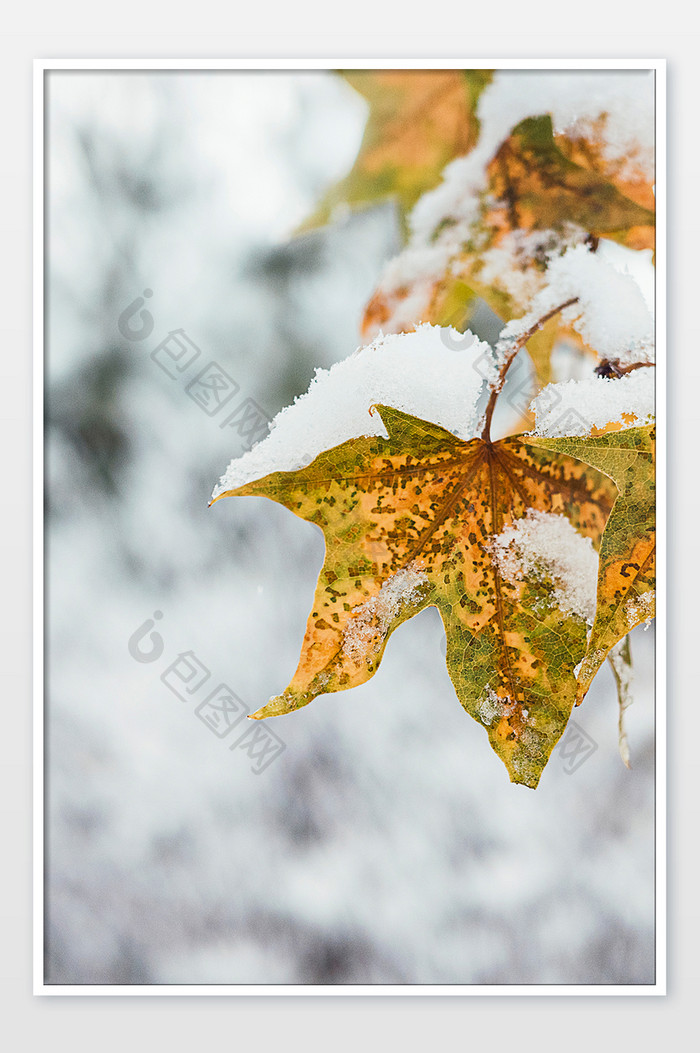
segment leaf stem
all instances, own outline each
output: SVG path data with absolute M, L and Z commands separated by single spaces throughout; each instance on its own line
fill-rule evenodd
M 523 334 L 515 340 L 507 353 L 499 372 L 499 375 L 492 389 L 484 418 L 484 425 L 481 437 L 483 441 L 490 442 L 490 432 L 491 422 L 497 399 L 504 385 L 508 370 L 517 354 L 534 335 L 553 317 L 578 301 L 578 297 L 574 297 L 547 312 Z

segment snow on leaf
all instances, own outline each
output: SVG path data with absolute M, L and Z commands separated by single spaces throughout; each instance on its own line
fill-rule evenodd
M 609 653 L 635 626 L 654 617 L 655 605 L 655 427 L 650 425 L 586 438 L 529 439 L 538 448 L 574 457 L 589 464 L 610 477 L 616 485 L 618 494 L 603 535 L 600 548 L 596 615 L 581 668 L 578 673 L 577 705 L 583 700 L 595 675 Z
M 654 361 L 654 322 L 639 284 L 631 275 L 618 269 L 600 254 L 588 251 L 587 246 L 579 245 L 568 249 L 563 255 L 550 260 L 547 271 L 546 292 L 533 299 L 532 310 L 540 312 L 556 303 L 575 297 L 577 302 L 565 312 L 563 316 L 583 338 L 586 344 L 602 358 L 614 360 L 624 366 L 634 363 L 650 363 Z
M 637 369 L 619 378 L 594 376 L 581 380 L 571 380 L 549 385 L 533 400 L 531 407 L 535 414 L 535 432 L 538 436 L 555 438 L 563 436 L 584 436 L 608 429 L 621 430 L 649 425 L 653 420 L 655 412 L 654 368 Z
M 526 516 L 513 522 L 492 540 L 491 549 L 503 579 L 509 582 L 531 579 L 541 583 L 551 582 L 551 601 L 565 613 L 574 613 L 592 624 L 595 615 L 598 557 L 593 547 L 591 538 L 582 536 L 572 525 L 565 515 L 555 514 L 529 509 Z
M 496 376 L 490 345 L 452 329 L 423 325 L 409 333 L 382 337 L 326 370 L 318 369 L 308 391 L 273 419 L 268 436 L 247 453 L 231 462 L 213 497 L 276 470 L 291 470 L 303 467 L 320 453 L 351 438 L 386 434 L 380 417 L 368 412 L 373 403 L 387 403 L 410 414 L 434 421 L 464 439 L 474 435 L 480 416 L 479 400 L 487 382 Z
M 369 654 L 378 652 L 386 636 L 391 624 L 402 605 L 419 600 L 422 586 L 429 586 L 429 578 L 420 570 L 421 562 L 414 561 L 405 568 L 397 571 L 384 581 L 378 594 L 352 610 L 351 616 L 344 629 L 342 645 L 343 655 L 349 655 L 354 661 L 362 661 Z
M 228 491 L 220 496 L 266 496 L 320 527 L 326 540 L 326 554 L 308 621 L 299 664 L 288 688 L 253 715 L 259 719 L 297 710 L 321 694 L 351 688 L 368 680 L 378 667 L 389 636 L 401 623 L 427 606 L 437 606 L 446 630 L 448 671 L 462 706 L 486 729 L 493 748 L 505 764 L 513 781 L 535 787 L 551 752 L 566 726 L 576 694 L 575 667 L 586 651 L 586 619 L 552 600 L 552 582 L 530 577 L 507 581 L 490 547 L 493 540 L 532 510 L 568 518 L 572 529 L 598 546 L 616 491 L 607 476 L 567 455 L 539 450 L 519 436 L 492 442 L 481 438 L 464 441 L 443 428 L 387 406 L 375 406 L 386 434 L 351 439 L 319 455 L 310 465 L 293 472 L 276 472 Z
M 437 231 L 464 231 L 464 224 L 471 221 L 473 204 L 485 189 L 484 169 L 513 131 L 528 118 L 551 117 L 556 144 L 581 167 L 594 170 L 617 185 L 630 199 L 653 210 L 654 150 L 654 117 L 653 76 L 605 71 L 592 72 L 550 71 L 514 71 L 498 70 L 479 98 L 477 113 L 480 126 L 478 145 L 468 157 L 456 159 L 446 168 L 441 185 L 421 198 L 410 218 L 414 244 L 429 244 Z
M 554 136 L 551 116 L 547 115 L 524 120 L 501 147 L 489 166 L 489 191 L 499 203 L 497 207 L 511 229 L 557 229 L 564 220 L 579 226 L 595 237 L 608 236 L 627 245 L 632 239 L 634 248 L 653 247 L 654 214 L 651 208 L 645 207 L 625 196 L 608 177 L 591 167 L 583 167 L 566 157 Z

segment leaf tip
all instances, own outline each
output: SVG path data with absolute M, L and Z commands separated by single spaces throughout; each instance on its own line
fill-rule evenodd
M 520 785 L 533 790 L 537 789 L 539 782 L 541 773 L 534 773 L 530 772 L 526 774 L 522 772 L 513 770 L 509 770 L 510 781 L 515 785 Z
M 285 695 L 278 695 L 270 698 L 267 704 L 249 716 L 249 719 L 258 720 L 262 720 L 272 716 L 276 716 L 283 715 L 290 712 L 296 707 L 290 703 L 289 698 Z

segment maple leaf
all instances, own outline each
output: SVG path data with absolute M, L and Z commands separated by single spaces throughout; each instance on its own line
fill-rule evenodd
M 601 114 L 591 125 L 587 134 L 555 135 L 554 141 L 561 152 L 578 166 L 595 172 L 611 182 L 625 197 L 653 213 L 655 209 L 655 199 L 653 181 L 644 171 L 645 165 L 639 162 L 639 158 L 626 152 L 624 156 L 611 156 L 609 151 L 605 149 L 607 116 Z M 626 243 L 632 248 L 653 247 L 653 231 L 631 227 L 625 233 Z
M 566 454 L 597 468 L 613 480 L 619 491 L 602 539 L 600 550 L 596 616 L 581 667 L 577 676 L 577 705 L 583 700 L 598 670 L 614 647 L 636 626 L 655 616 L 655 425 L 649 425 L 587 437 L 531 439 L 540 449 Z
M 491 442 L 490 419 L 508 367 L 507 361 L 492 391 L 481 438 L 464 441 L 439 426 L 386 406 L 376 406 L 388 436 L 355 438 L 320 454 L 311 464 L 296 471 L 275 472 L 218 496 L 266 496 L 322 529 L 327 550 L 307 625 L 298 667 L 287 689 L 252 716 L 257 719 L 293 712 L 322 694 L 351 688 L 368 680 L 378 668 L 389 636 L 404 621 L 429 605 L 439 608 L 446 632 L 448 670 L 461 705 L 486 729 L 493 748 L 506 765 L 512 781 L 535 787 L 551 752 L 566 726 L 577 693 L 574 671 L 586 651 L 586 617 L 557 599 L 557 582 L 545 567 L 536 573 L 504 574 L 495 543 L 502 532 L 532 512 L 567 518 L 572 533 L 598 546 L 617 491 L 608 476 L 569 455 L 539 449 L 522 435 Z
M 655 219 L 650 185 L 645 199 L 652 207 L 647 207 L 625 195 L 610 177 L 612 173 L 595 164 L 587 157 L 585 166 L 571 159 L 583 160 L 581 140 L 577 141 L 578 150 L 564 151 L 566 136 L 554 137 L 551 117 L 547 115 L 522 121 L 502 145 L 487 168 L 490 194 L 499 202 L 489 224 L 509 229 L 556 230 L 564 223 L 574 223 L 594 238 L 606 236 L 634 248 L 653 248 Z
M 362 70 L 342 72 L 345 80 L 367 100 L 370 110 L 364 135 L 357 157 L 349 174 L 329 190 L 312 216 L 301 225 L 300 233 L 328 223 L 337 206 L 366 207 L 387 199 L 395 199 L 406 213 L 422 194 L 436 185 L 446 164 L 455 157 L 466 153 L 473 147 L 478 135 L 478 123 L 475 114 L 478 97 L 493 75 L 490 70 Z

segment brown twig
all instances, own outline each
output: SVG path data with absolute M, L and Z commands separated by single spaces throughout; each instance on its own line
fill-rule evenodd
M 574 297 L 550 310 L 523 334 L 515 340 L 502 365 L 496 382 L 491 392 L 484 419 L 484 425 L 481 438 L 486 442 L 490 442 L 490 426 L 497 399 L 504 385 L 508 370 L 517 354 L 525 345 L 552 317 L 578 301 L 578 297 Z

